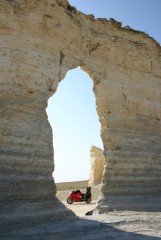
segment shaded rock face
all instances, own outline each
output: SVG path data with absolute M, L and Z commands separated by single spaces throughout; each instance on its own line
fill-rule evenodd
M 94 186 L 100 184 L 102 182 L 102 178 L 104 169 L 104 161 L 105 163 L 104 159 L 103 150 L 97 147 L 93 146 L 91 146 L 90 151 L 90 163 L 91 161 L 90 175 L 88 185 L 90 186 Z
M 6 201 L 13 200 L 54 199 L 56 188 L 51 176 L 54 169 L 53 160 L 52 131 L 47 119 L 46 112 L 47 102 L 50 96 L 54 94 L 60 81 L 64 78 L 67 71 L 79 66 L 90 75 L 94 84 L 93 90 L 96 98 L 96 106 L 101 125 L 101 135 L 104 146 L 105 166 L 102 184 L 102 194 L 97 207 L 99 212 L 106 211 L 112 207 L 118 208 L 124 208 L 135 205 L 135 196 L 138 196 L 137 207 L 142 209 L 145 196 L 147 196 L 147 206 L 153 207 L 148 197 L 152 195 L 158 197 L 161 193 L 161 78 L 161 48 L 154 40 L 144 33 L 121 27 L 121 24 L 114 20 L 96 19 L 91 15 L 85 15 L 69 5 L 66 0 L 54 0 L 34 1 L 15 0 L 11 1 L 3 0 L 0 4 L 0 52 L 1 112 L 0 125 L 1 135 L 0 142 L 1 146 L 0 167 L 1 171 L 0 192 L 0 198 Z M 127 202 L 119 200 L 128 195 Z

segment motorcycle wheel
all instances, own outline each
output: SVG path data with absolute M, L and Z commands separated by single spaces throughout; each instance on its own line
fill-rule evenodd
M 92 200 L 92 198 L 88 198 L 85 200 L 86 203 L 90 203 Z
M 73 198 L 72 200 L 69 196 L 69 198 L 67 198 L 67 202 L 68 204 L 72 204 L 73 202 Z

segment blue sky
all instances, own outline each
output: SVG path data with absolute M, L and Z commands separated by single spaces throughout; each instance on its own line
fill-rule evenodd
M 49 121 L 53 129 L 53 140 L 54 150 L 55 170 L 53 175 L 56 182 L 63 182 L 85 180 L 89 179 L 90 159 L 90 146 L 94 145 L 98 147 L 103 148 L 100 136 L 100 125 L 95 107 L 95 98 L 92 90 L 93 84 L 87 73 L 83 72 L 80 68 L 68 72 L 64 80 L 59 85 L 57 92 L 49 99 L 47 111 Z M 118 21 L 122 22 L 123 26 L 129 25 L 132 29 L 143 31 L 152 37 L 161 44 L 161 0 L 69 0 L 69 3 L 77 8 L 78 10 L 87 14 L 92 14 L 97 18 L 101 17 L 104 18 L 113 18 Z

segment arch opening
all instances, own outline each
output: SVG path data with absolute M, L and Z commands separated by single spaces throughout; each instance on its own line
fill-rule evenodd
M 103 146 L 100 134 L 100 128 L 101 128 L 98 116 L 96 110 L 96 106 L 94 93 L 92 89 L 93 87 L 93 81 L 85 71 L 79 67 L 75 69 L 68 71 L 65 78 L 60 82 L 58 88 L 56 92 L 48 101 L 48 106 L 46 110 L 50 124 L 52 128 L 53 132 L 54 163 L 55 167 L 53 175 L 56 185 L 62 183 L 67 183 L 72 182 L 85 184 L 89 182 L 91 168 L 90 155 L 90 150 L 91 146 L 95 146 L 99 148 L 103 149 Z
M 78 68 L 68 71 L 66 77 L 61 81 L 55 94 L 50 98 L 48 102 L 48 106 L 46 110 L 50 124 L 52 128 L 53 132 L 53 138 L 54 156 L 55 170 L 53 174 L 55 182 L 87 180 L 89 176 L 90 163 L 89 162 L 90 146 L 93 145 L 97 147 L 103 148 L 102 141 L 100 135 L 100 123 L 96 112 L 95 103 L 95 98 L 94 94 L 92 90 L 93 84 L 92 80 L 86 72 Z M 79 172 L 73 173 L 73 169 L 79 168 Z M 83 167 L 86 165 L 87 169 Z

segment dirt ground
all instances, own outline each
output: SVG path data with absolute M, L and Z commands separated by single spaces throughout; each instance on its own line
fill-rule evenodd
M 94 209 L 98 198 L 100 194 L 100 185 L 96 186 L 92 188 L 92 202 L 88 204 L 84 202 L 81 202 L 70 204 L 67 203 L 67 198 L 70 192 L 70 190 L 74 189 L 78 189 L 78 184 L 77 183 L 75 187 L 73 182 L 71 185 L 71 188 L 69 184 L 69 188 L 67 191 L 67 189 L 59 191 L 58 190 L 56 195 L 59 200 L 69 209 L 73 211 L 78 217 L 85 216 L 86 213 Z M 84 188 L 79 188 L 81 191 L 81 192 L 85 193 L 86 189 Z
M 66 200 L 71 189 L 71 185 L 74 188 L 73 182 L 69 187 L 65 186 L 65 188 L 59 185 L 61 191 L 58 191 L 56 195 L 59 200 L 57 204 L 59 210 L 61 204 L 61 221 L 58 217 L 57 212 L 52 212 L 53 202 L 44 202 L 45 205 L 34 203 L 37 205 L 31 204 L 24 204 L 23 208 L 15 208 L 9 204 L 7 210 L 1 209 L 0 220 L 0 239 L 5 240 L 72 240 L 70 239 L 77 240 L 161 240 L 161 212 L 146 212 L 118 211 L 109 212 L 106 214 L 101 214 L 85 215 L 87 212 L 94 209 L 97 199 L 100 194 L 100 185 L 92 189 L 92 201 L 90 204 L 80 203 L 67 204 Z M 66 215 L 66 208 L 68 208 L 75 214 Z M 86 191 L 83 187 L 80 191 Z M 45 209 L 41 213 L 40 209 Z M 34 221 L 34 216 L 37 219 Z M 56 204 L 54 208 L 56 210 Z
M 80 219 L 74 223 L 73 227 L 76 223 L 77 228 L 80 224 L 81 226 L 85 225 L 84 228 L 90 229 L 90 235 L 89 233 L 83 237 L 75 237 L 72 239 L 79 239 L 77 240 L 86 239 L 90 240 L 97 239 L 106 240 L 110 239 L 110 240 L 114 239 L 125 240 L 125 239 L 130 240 L 161 240 L 161 212 L 141 212 L 123 211 L 117 212 L 119 211 L 110 212 L 106 214 L 100 214 L 102 215 L 95 214 L 91 216 L 84 215 L 89 211 L 93 210 L 100 194 L 100 186 L 92 187 L 92 201 L 90 204 L 84 203 L 79 203 L 67 204 L 66 200 L 70 191 L 66 189 L 63 191 L 58 191 L 57 194 L 58 199 L 60 199 L 64 205 L 75 213 Z M 81 191 L 85 191 L 84 187 Z

